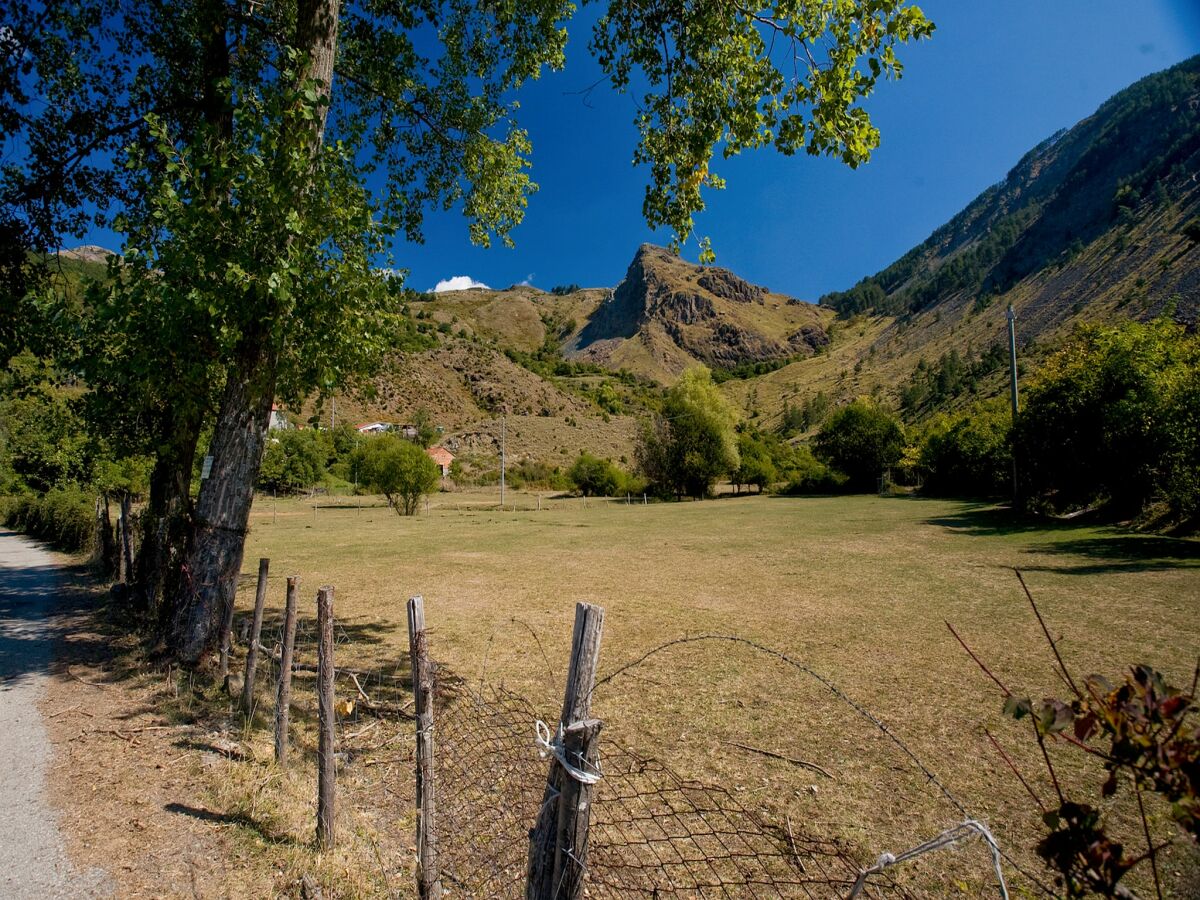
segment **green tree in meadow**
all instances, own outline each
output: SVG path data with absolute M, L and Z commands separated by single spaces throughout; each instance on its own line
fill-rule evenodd
M 609 460 L 600 458 L 582 451 L 568 472 L 568 477 L 576 490 L 586 497 L 593 496 L 610 497 L 622 494 L 624 482 L 623 473 Z
M 1168 320 L 1147 323 L 1127 322 L 1117 326 L 1095 326 L 1079 329 L 1062 349 L 1041 367 L 1025 392 L 1014 438 L 1024 498 L 1060 510 L 1107 502 L 1115 514 L 1134 515 L 1157 496 L 1166 499 L 1176 510 L 1193 516 L 1200 505 L 1196 473 L 1200 459 L 1200 417 L 1195 390 L 1200 381 L 1200 338 Z
M 363 452 L 362 478 L 367 485 L 385 496 L 388 502 L 400 515 L 411 516 L 417 514 L 421 498 L 436 489 L 440 478 L 440 469 L 420 446 L 396 436 L 385 434 L 369 439 Z
M 952 496 L 988 497 L 1009 495 L 1012 489 L 1011 412 L 1007 398 L 998 398 L 976 404 L 961 413 L 942 417 L 930 425 L 921 442 L 919 452 L 919 467 L 925 474 L 924 489 L 931 493 Z
M 636 449 L 637 466 L 659 495 L 702 498 L 709 496 L 718 480 L 730 474 L 740 464 L 734 427 L 736 419 L 734 411 L 716 386 L 707 367 L 699 366 L 686 370 L 667 392 L 660 414 L 642 427 Z
M 326 470 L 326 452 L 318 432 L 311 429 L 290 429 L 274 432 L 274 437 L 268 439 L 263 461 L 259 471 L 259 487 L 281 491 L 294 491 L 310 488 L 321 480 Z
M 738 491 L 744 485 L 751 485 L 756 487 L 759 493 L 779 479 L 779 475 L 774 456 L 772 443 L 764 436 L 746 428 L 738 435 L 737 444 L 739 456 L 739 463 L 732 471 L 731 480 Z
M 868 398 L 860 398 L 834 412 L 824 423 L 813 442 L 813 449 L 817 458 L 848 477 L 847 489 L 858 492 L 873 492 L 883 471 L 900 461 L 904 446 L 904 435 L 899 421 L 890 413 Z

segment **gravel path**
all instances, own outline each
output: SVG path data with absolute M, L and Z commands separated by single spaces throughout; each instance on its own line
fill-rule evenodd
M 53 753 L 38 706 L 50 670 L 56 638 L 55 610 L 59 601 L 60 573 L 53 557 L 36 543 L 10 531 L 0 529 L 0 897 L 10 899 L 108 896 L 103 872 L 76 873 L 70 862 L 45 790 L 47 769 Z

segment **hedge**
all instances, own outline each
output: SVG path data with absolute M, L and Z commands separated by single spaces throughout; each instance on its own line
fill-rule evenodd
M 24 494 L 0 497 L 0 520 L 6 525 L 43 540 L 60 549 L 70 552 L 80 552 L 92 549 L 95 535 L 95 496 L 81 488 L 69 487 L 52 489 L 44 495 Z

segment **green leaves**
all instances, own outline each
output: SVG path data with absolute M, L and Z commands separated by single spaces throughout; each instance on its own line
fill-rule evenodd
M 704 210 L 703 188 L 720 189 L 724 182 L 709 167 L 718 146 L 723 158 L 772 144 L 787 156 L 803 149 L 810 154 L 835 156 L 853 168 L 866 161 L 879 142 L 879 133 L 859 103 L 871 94 L 880 77 L 899 78 L 902 72 L 894 46 L 930 36 L 934 28 L 918 7 L 896 0 L 851 4 L 830 0 L 794 0 L 758 6 L 686 3 L 670 6 L 612 1 L 594 28 L 590 47 L 616 90 L 627 91 L 637 75 L 647 86 L 634 121 L 640 136 L 633 160 L 648 167 L 650 179 L 642 210 L 651 227 L 666 225 L 674 231 L 676 246 L 692 235 L 694 214 Z M 705 261 L 712 259 L 711 248 L 701 247 Z

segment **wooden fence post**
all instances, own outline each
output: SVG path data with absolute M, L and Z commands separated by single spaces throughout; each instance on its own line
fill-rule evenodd
M 122 491 L 120 496 L 119 541 L 119 581 L 128 584 L 132 577 L 133 565 L 132 554 L 132 528 L 131 523 L 132 509 L 131 494 L 127 491 Z
M 287 592 L 281 650 L 280 670 L 277 688 L 275 712 L 275 757 L 277 765 L 281 768 L 285 768 L 287 764 L 288 739 L 290 708 L 292 666 L 297 617 L 297 605 L 299 577 L 294 575 L 287 578 Z
M 557 753 L 583 775 L 595 775 L 598 770 L 598 734 L 602 723 L 588 717 L 598 664 L 604 608 L 580 602 L 576 610 L 570 662 L 560 722 L 561 732 L 550 737 L 554 751 L 540 814 L 535 828 L 531 831 L 526 900 L 577 900 L 583 896 L 588 833 L 594 782 L 566 771 Z
M 435 802 L 433 719 L 433 670 L 429 655 L 423 603 L 423 597 L 417 596 L 410 599 L 407 606 L 410 643 L 410 655 L 416 718 L 416 782 L 418 877 L 419 896 L 424 900 L 439 900 L 442 892 L 438 862 Z
M 260 558 L 253 621 L 247 652 L 245 675 L 242 692 L 241 705 L 246 715 L 251 716 L 253 712 L 254 688 L 262 624 L 267 588 L 269 558 Z M 230 622 L 233 616 L 228 615 Z
M 317 680 L 319 731 L 318 754 L 318 791 L 317 842 L 325 850 L 334 845 L 335 798 L 335 759 L 334 736 L 335 720 L 334 697 L 333 620 L 332 608 L 334 593 L 333 586 L 324 586 L 318 591 L 317 600 L 318 634 L 318 671 Z

